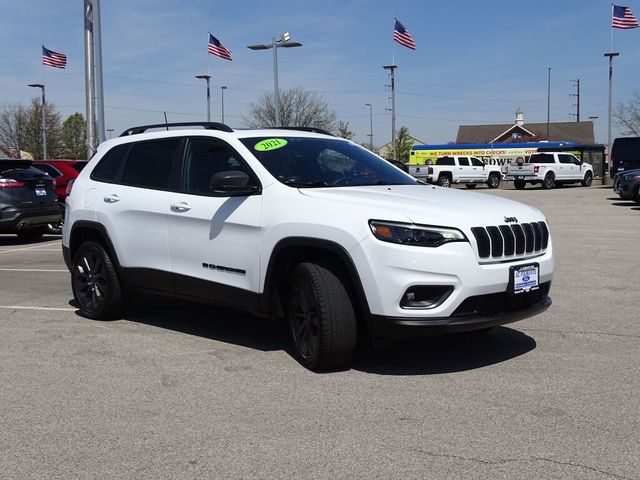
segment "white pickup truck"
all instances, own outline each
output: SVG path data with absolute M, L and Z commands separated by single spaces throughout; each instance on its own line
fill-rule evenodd
M 449 187 L 454 183 L 459 183 L 464 184 L 468 188 L 475 188 L 478 183 L 486 183 L 489 188 L 498 188 L 502 177 L 500 167 L 487 165 L 481 160 L 475 157 L 463 156 L 446 156 L 437 158 L 434 165 L 409 165 L 409 173 L 418 179 L 444 187 Z
M 535 184 L 540 183 L 544 189 L 549 189 L 562 184 L 579 182 L 584 186 L 590 186 L 593 179 L 593 170 L 590 164 L 583 162 L 572 154 L 564 152 L 542 152 L 533 154 L 524 162 L 512 163 L 508 165 L 505 180 L 513 180 L 516 189 L 524 189 L 527 183 Z

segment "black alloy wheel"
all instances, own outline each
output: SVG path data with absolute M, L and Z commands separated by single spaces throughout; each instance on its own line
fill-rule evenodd
M 349 296 L 343 284 L 332 271 L 320 265 L 309 263 L 302 263 L 295 268 L 290 288 L 288 307 L 289 324 L 297 357 L 301 364 L 310 369 L 325 369 L 342 367 L 349 363 L 353 355 L 357 333 L 355 313 Z
M 78 305 L 81 315 L 93 319 L 106 320 L 118 317 L 124 310 L 124 300 L 120 284 L 113 262 L 102 245 L 91 241 L 83 244 L 79 249 L 74 258 L 72 274 L 72 287 L 75 299 Z
M 542 188 L 545 189 L 553 189 L 555 186 L 555 179 L 553 174 L 552 173 L 548 173 L 545 177 L 542 183 Z

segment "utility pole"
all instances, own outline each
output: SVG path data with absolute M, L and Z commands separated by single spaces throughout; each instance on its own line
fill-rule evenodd
M 390 71 L 392 102 L 391 110 L 392 118 L 392 133 L 391 140 L 393 148 L 393 161 L 397 160 L 397 148 L 395 138 L 396 140 L 396 119 L 395 96 L 395 81 L 394 72 L 397 67 L 396 65 L 384 65 L 383 68 Z
M 47 147 L 46 138 L 46 109 L 45 88 L 45 84 L 29 84 L 28 87 L 40 88 L 42 97 L 41 104 L 42 109 L 41 122 L 42 135 L 43 151 L 43 155 L 42 159 L 48 159 Z
M 370 132 L 368 136 L 370 141 L 370 151 L 373 152 L 373 138 L 372 117 L 372 104 L 368 103 L 364 106 L 369 108 L 370 124 Z
M 573 86 L 577 89 L 575 94 L 573 93 L 569 95 L 575 97 L 576 97 L 576 104 L 574 105 L 576 108 L 576 112 L 577 113 L 573 114 L 576 118 L 576 122 L 580 122 L 580 81 L 578 78 L 577 80 L 573 80 L 574 84 Z
M 91 158 L 99 143 L 105 140 L 104 100 L 103 95 L 101 39 L 100 16 L 100 0 L 84 0 L 84 33 L 85 67 L 86 114 L 87 148 L 87 158 Z
M 547 117 L 546 134 L 546 138 L 547 142 L 549 140 L 550 132 L 550 83 L 551 71 L 551 67 L 548 67 L 548 78 L 547 99 Z

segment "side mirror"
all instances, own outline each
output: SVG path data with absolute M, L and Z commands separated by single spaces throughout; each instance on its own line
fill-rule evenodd
M 216 173 L 211 177 L 210 184 L 211 189 L 214 193 L 242 195 L 248 195 L 259 191 L 259 187 L 253 185 L 249 185 L 249 177 L 245 172 L 233 170 L 235 171 L 225 171 Z

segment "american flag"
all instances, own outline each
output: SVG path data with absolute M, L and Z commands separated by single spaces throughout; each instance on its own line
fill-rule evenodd
M 640 26 L 636 18 L 631 11 L 630 7 L 613 5 L 612 24 L 612 28 L 627 29 L 638 28 Z
M 217 56 L 226 60 L 232 60 L 230 51 L 215 37 L 209 32 L 208 52 L 213 55 Z
M 413 50 L 416 50 L 416 45 L 408 31 L 401 22 L 395 19 L 395 23 L 393 35 L 394 40 L 404 46 Z
M 42 44 L 42 61 L 43 65 L 45 65 L 58 68 L 65 69 L 67 63 L 67 59 L 66 55 L 59 53 L 53 51 L 48 49 Z

